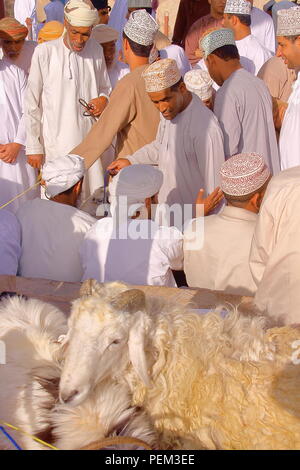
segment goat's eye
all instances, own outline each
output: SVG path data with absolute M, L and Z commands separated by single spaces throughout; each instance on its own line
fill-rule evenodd
M 117 339 L 113 341 L 113 342 L 111 343 L 116 345 L 120 343 L 122 341 L 119 339 Z

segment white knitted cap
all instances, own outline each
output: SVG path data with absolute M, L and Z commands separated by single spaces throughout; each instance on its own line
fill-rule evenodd
M 227 0 L 225 6 L 224 13 L 232 14 L 251 15 L 251 12 L 252 6 L 250 2 L 246 0 Z
M 146 91 L 149 92 L 156 92 L 164 90 L 169 88 L 179 82 L 182 77 L 178 68 L 176 61 L 172 59 L 162 59 L 152 64 L 144 71 L 142 75 L 145 81 Z
M 198 95 L 200 99 L 204 101 L 209 99 L 212 97 L 213 91 L 212 84 L 213 86 L 213 81 L 207 71 L 198 69 L 193 69 L 185 74 L 184 81 L 188 90 Z
M 156 34 L 159 29 L 159 26 L 150 14 L 146 12 L 147 11 L 143 9 L 132 12 L 127 23 L 124 28 L 124 32 L 128 38 L 140 45 L 148 46 L 153 44 L 155 39 Z
M 278 11 L 277 16 L 277 36 L 293 36 L 300 35 L 300 7 L 294 7 Z
M 215 50 L 226 45 L 236 45 L 232 29 L 222 28 L 214 31 L 204 36 L 204 38 L 200 40 L 200 45 L 203 50 L 204 54 L 204 58 L 206 58 Z

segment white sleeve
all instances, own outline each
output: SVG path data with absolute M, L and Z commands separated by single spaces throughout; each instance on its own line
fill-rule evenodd
M 132 155 L 127 157 L 131 164 L 147 164 L 158 165 L 159 161 L 159 157 L 161 145 L 160 146 L 161 138 L 161 134 L 162 130 L 161 128 L 161 124 L 159 124 L 157 135 L 155 140 L 149 144 L 146 145 L 137 151 Z
M 160 242 L 161 248 L 168 260 L 170 265 L 170 269 L 175 270 L 183 270 L 183 235 L 177 228 L 173 227 L 161 227 L 158 231 L 156 236 L 160 237 Z
M 103 50 L 102 46 L 99 46 L 101 53 L 100 51 L 101 58 L 100 65 L 100 69 L 98 72 L 100 80 L 99 85 L 99 96 L 104 96 L 108 98 L 112 91 L 112 88 L 107 69 L 103 52 Z
M 15 140 L 15 142 L 24 146 L 25 146 L 26 142 L 26 127 L 25 123 L 24 106 L 24 100 L 27 83 L 27 77 L 25 73 L 22 69 L 17 70 L 19 74 L 20 94 L 20 95 L 22 103 L 22 116 L 19 122 L 19 123 Z
M 205 183 L 204 188 L 207 196 L 209 194 L 220 184 L 220 169 L 225 160 L 224 151 L 224 141 L 222 131 L 215 117 L 212 112 L 212 121 L 204 135 L 198 137 L 195 142 L 194 146 L 194 150 L 196 154 L 199 168 L 203 174 L 203 179 Z
M 37 47 L 34 52 L 32 59 L 30 73 L 28 79 L 28 84 L 25 96 L 25 112 L 26 134 L 26 155 L 35 154 L 44 154 L 44 147 L 42 143 L 42 108 L 41 99 L 43 88 L 43 73 L 47 73 L 41 62 L 41 56 L 39 47 Z
M 234 101 L 233 97 L 228 96 L 224 97 L 220 90 L 216 95 L 214 107 L 214 112 L 219 122 L 221 129 L 223 133 L 224 141 L 225 158 L 229 158 L 229 157 L 238 153 L 238 145 L 240 140 L 241 132 L 241 125 L 238 114 L 235 101 Z

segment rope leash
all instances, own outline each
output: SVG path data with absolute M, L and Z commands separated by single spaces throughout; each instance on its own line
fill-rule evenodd
M 17 450 L 22 450 L 22 449 L 12 437 L 4 428 L 5 427 L 0 426 L 0 430 L 13 445 Z
M 53 450 L 59 450 L 59 449 L 52 445 L 47 443 L 44 441 L 26 432 L 21 429 L 6 422 L 0 419 L 0 423 L 4 426 L 12 429 L 18 432 L 29 437 L 35 441 Z
M 19 194 L 9 201 L 1 206 L 0 205 L 0 210 L 4 208 L 27 193 L 29 192 L 40 184 L 42 177 L 41 179 L 41 174 L 39 174 L 37 181 L 35 184 L 28 188 L 26 190 Z

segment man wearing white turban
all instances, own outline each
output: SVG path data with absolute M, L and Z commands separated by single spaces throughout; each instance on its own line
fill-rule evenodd
M 176 283 L 171 270 L 181 270 L 183 265 L 182 233 L 174 227 L 161 227 L 151 220 L 151 203 L 155 204 L 157 194 L 163 182 L 163 175 L 161 171 L 149 165 L 133 165 L 122 170 L 113 179 L 109 187 L 110 193 L 112 217 L 108 217 L 98 221 L 86 235 L 81 247 L 81 254 L 82 266 L 84 271 L 83 280 L 92 278 L 102 282 L 119 280 L 137 285 L 155 285 L 176 287 Z
M 50 161 L 66 154 L 75 146 L 79 144 L 92 127 L 96 117 L 100 115 L 106 106 L 111 89 L 102 49 L 90 36 L 94 25 L 98 23 L 98 15 L 97 11 L 88 0 L 69 0 L 65 7 L 65 23 L 66 33 L 59 39 L 42 44 L 37 47 L 32 60 L 32 66 L 29 78 L 25 104 L 26 129 L 27 133 L 26 150 L 28 163 L 36 168 L 40 168 L 44 160 Z M 92 167 L 84 181 L 83 199 L 85 199 L 102 185 L 102 168 L 100 160 Z M 80 98 L 87 102 L 88 110 L 79 103 Z
M 86 213 L 76 208 L 76 204 L 81 192 L 84 168 L 77 159 L 70 156 L 68 158 L 51 161 L 44 166 L 42 175 L 45 182 L 45 193 L 49 201 L 38 198 L 23 204 L 16 215 L 21 225 L 22 235 L 22 251 L 19 268 L 20 275 L 25 277 L 40 278 L 70 282 L 79 282 L 83 274 L 80 261 L 79 250 L 80 245 L 86 233 L 97 220 Z

